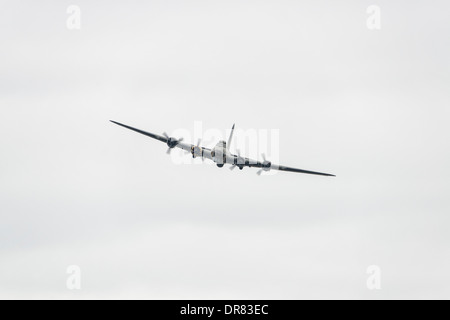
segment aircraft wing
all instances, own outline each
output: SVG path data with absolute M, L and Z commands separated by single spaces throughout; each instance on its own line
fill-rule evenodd
M 139 133 L 160 141 L 166 143 L 168 142 L 168 138 L 155 134 L 138 129 L 112 120 L 109 120 L 113 123 L 123 127 Z
M 212 160 L 211 149 L 195 145 L 182 142 L 179 142 L 175 147 L 179 148 L 189 153 L 192 153 L 192 149 L 195 148 L 196 148 L 195 153 L 196 151 L 196 157 L 206 158 L 207 159 Z
M 175 138 L 173 147 L 176 147 L 191 153 L 193 148 L 198 148 L 196 155 L 201 156 L 203 158 L 212 159 L 211 150 L 207 148 L 201 147 L 186 143 L 182 142 L 182 138 L 177 140 Z M 109 120 L 113 123 L 128 129 L 147 136 L 165 143 L 168 144 L 170 139 L 173 139 L 166 136 L 152 133 L 132 127 L 112 120 Z
M 283 171 L 294 172 L 307 174 L 318 175 L 327 176 L 331 176 L 335 177 L 335 175 L 331 174 L 318 172 L 300 169 L 285 166 L 277 165 L 279 166 L 273 165 L 275 166 L 271 166 L 271 169 Z
M 307 174 L 327 176 L 334 176 L 336 175 L 325 173 L 312 171 L 301 169 L 278 165 L 271 164 L 271 162 L 267 161 L 262 162 L 243 157 L 233 155 L 234 159 L 230 159 L 230 163 L 237 166 L 241 165 L 244 166 L 251 167 L 260 168 L 259 175 L 263 171 L 276 170 L 283 171 L 300 173 Z

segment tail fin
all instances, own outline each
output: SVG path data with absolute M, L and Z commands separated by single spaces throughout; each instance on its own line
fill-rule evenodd
M 233 124 L 230 135 L 228 141 L 227 146 L 226 146 L 228 150 L 230 147 L 230 146 L 232 138 L 234 132 L 235 124 Z

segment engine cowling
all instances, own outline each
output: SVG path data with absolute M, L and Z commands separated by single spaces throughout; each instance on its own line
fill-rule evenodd
M 192 146 L 191 149 L 191 153 L 194 159 L 195 158 L 200 156 L 201 158 L 203 155 L 203 149 L 201 147 L 197 146 Z
M 266 170 L 271 168 L 271 162 L 269 161 L 264 161 L 262 164 L 262 168 L 266 169 Z
M 174 138 L 170 137 L 169 139 L 168 137 L 167 144 L 169 148 L 174 148 L 179 142 L 180 141 Z
M 235 159 L 235 163 L 234 163 L 241 171 L 244 168 L 245 164 L 245 159 L 242 157 L 238 156 Z

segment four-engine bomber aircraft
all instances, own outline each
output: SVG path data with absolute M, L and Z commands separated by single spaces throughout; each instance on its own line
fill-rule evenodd
M 209 159 L 215 162 L 220 169 L 226 163 L 231 165 L 231 170 L 237 167 L 241 170 L 245 167 L 251 167 L 260 168 L 257 173 L 259 175 L 264 171 L 268 171 L 272 169 L 277 170 L 310 174 L 326 176 L 336 176 L 334 175 L 325 173 L 310 171 L 294 168 L 278 165 L 274 165 L 263 156 L 264 161 L 262 162 L 237 155 L 232 154 L 229 149 L 235 126 L 233 125 L 227 144 L 225 141 L 219 141 L 213 149 L 211 149 L 199 146 L 200 140 L 198 141 L 197 145 L 183 143 L 183 138 L 177 139 L 170 137 L 164 132 L 162 136 L 148 132 L 135 128 L 110 120 L 112 122 L 118 125 L 163 142 L 167 144 L 168 148 L 167 153 L 169 154 L 171 150 L 176 147 L 180 148 L 192 154 L 193 158 L 200 157 L 203 159 Z

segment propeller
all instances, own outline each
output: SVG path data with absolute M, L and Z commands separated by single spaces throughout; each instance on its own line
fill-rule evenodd
M 175 147 L 182 141 L 183 141 L 183 138 L 177 139 L 167 136 L 169 135 L 165 132 L 163 132 L 163 136 L 167 139 L 167 144 L 169 148 L 168 149 L 166 152 L 166 154 L 170 154 L 171 153 L 171 149 Z
M 263 171 L 269 171 L 271 167 L 271 162 L 266 160 L 265 154 L 263 152 L 262 154 L 263 162 L 260 170 L 257 171 L 257 175 L 259 176 L 261 175 Z
M 237 166 L 237 164 L 234 164 L 229 168 L 232 172 Z M 240 157 L 241 159 L 240 154 L 240 150 L 238 149 L 236 149 L 238 157 L 237 161 L 239 161 Z

